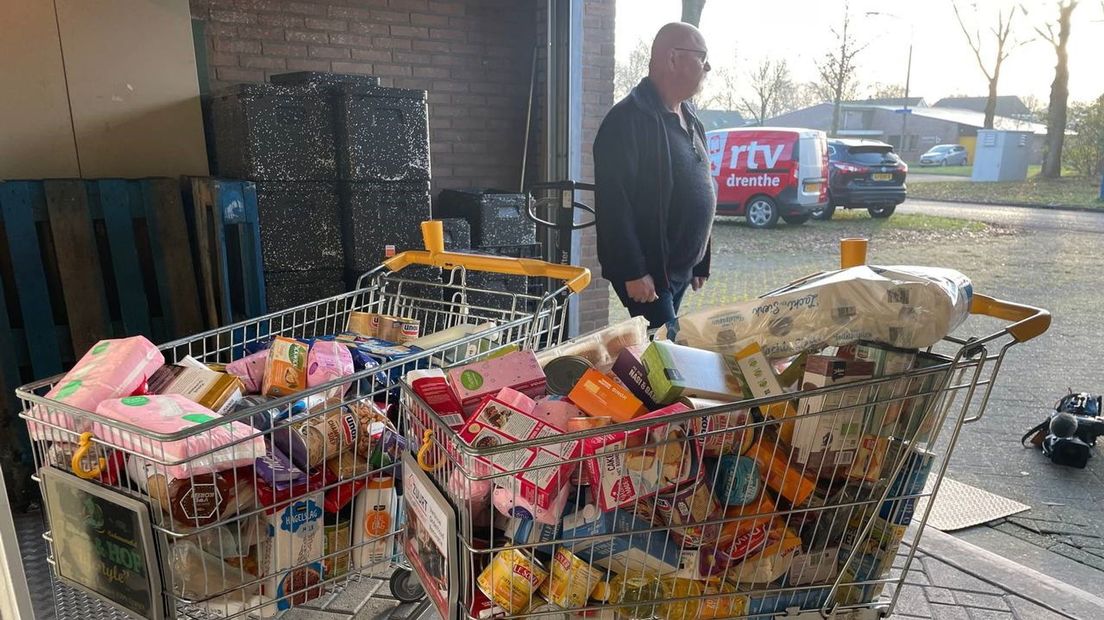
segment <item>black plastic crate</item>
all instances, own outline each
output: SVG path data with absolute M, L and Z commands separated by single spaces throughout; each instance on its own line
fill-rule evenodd
M 526 216 L 527 200 L 524 194 L 488 189 L 449 189 L 441 192 L 438 198 L 435 215 L 441 218 L 462 218 L 467 220 L 471 227 L 471 240 L 473 247 L 523 245 L 536 243 L 536 224 Z
M 341 270 L 344 266 L 340 204 L 337 182 L 272 182 L 256 182 L 257 200 L 263 261 L 266 271 L 299 271 L 323 269 Z
M 465 278 L 468 291 L 466 298 L 468 305 L 477 308 L 488 308 L 498 310 L 516 310 L 520 312 L 532 311 L 533 303 L 523 298 L 515 298 L 514 295 L 527 295 L 530 290 L 530 284 L 533 279 L 521 276 L 475 271 L 468 271 Z
M 295 86 L 268 84 L 245 84 L 232 87 L 211 96 L 209 104 L 211 147 L 219 176 L 253 180 L 333 180 L 337 177 L 332 86 L 302 84 Z
M 350 84 L 375 87 L 379 85 L 379 78 L 374 76 L 310 71 L 298 71 L 271 75 L 270 80 L 272 84 L 291 86 L 330 86 L 338 84 Z
M 525 258 L 538 259 L 542 258 L 542 244 L 538 243 L 531 244 L 496 246 L 482 246 L 472 249 L 472 252 L 514 258 Z
M 339 178 L 347 181 L 380 182 L 425 181 L 430 180 L 430 161 L 427 96 L 426 91 L 365 86 L 358 84 L 341 84 L 334 87 L 337 143 L 337 163 Z
M 471 250 L 471 229 L 467 220 L 460 218 L 444 218 L 442 224 L 445 250 L 452 251 L 467 252 Z
M 290 307 L 313 302 L 347 292 L 343 269 L 323 269 L 321 270 L 295 271 L 275 271 L 265 273 L 267 302 L 269 311 L 277 311 Z
M 358 183 L 344 182 L 340 184 L 342 229 L 346 268 L 362 272 L 375 267 L 385 259 L 385 247 L 392 244 L 397 252 L 424 248 L 420 224 L 431 217 L 429 186 L 427 182 L 393 183 Z
M 422 301 L 439 302 L 443 299 L 445 290 L 442 278 L 442 272 L 440 268 L 418 265 L 412 265 L 394 273 L 388 278 L 388 293 L 398 295 L 400 299 L 400 305 L 404 308 L 440 310 L 444 307 L 437 303 L 423 304 Z M 356 270 L 346 270 L 346 284 L 350 291 L 355 288 L 360 277 L 369 270 L 362 271 Z

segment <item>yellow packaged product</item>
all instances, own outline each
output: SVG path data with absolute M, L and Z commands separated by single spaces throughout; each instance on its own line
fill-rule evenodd
M 595 569 L 563 547 L 558 547 L 554 555 L 549 570 L 550 576 L 540 587 L 541 594 L 551 603 L 562 609 L 572 609 L 585 607 L 592 593 L 602 580 L 603 574 Z
M 534 602 L 538 600 L 537 591 L 541 584 L 548 579 L 549 574 L 536 559 L 517 549 L 506 549 L 497 554 L 477 578 L 477 585 L 484 594 L 511 615 L 520 614 L 531 607 Z
M 748 595 L 740 594 L 734 586 L 726 582 L 706 582 L 704 586 L 703 594 L 712 598 L 701 599 L 700 609 L 697 617 L 701 620 L 720 620 L 726 618 L 738 617 L 746 614 L 748 602 Z

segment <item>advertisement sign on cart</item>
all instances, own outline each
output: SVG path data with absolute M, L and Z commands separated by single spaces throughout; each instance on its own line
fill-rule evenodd
M 455 609 L 458 603 L 459 579 L 458 552 L 454 548 L 457 537 L 457 517 L 452 506 L 410 454 L 403 454 L 404 479 L 404 497 L 406 509 L 406 529 L 404 549 L 407 558 L 442 618 L 455 617 L 450 611 Z
M 41 473 L 45 490 L 57 572 L 65 582 L 92 593 L 119 608 L 136 616 L 156 620 L 164 618 L 160 575 L 147 504 L 53 468 L 42 468 Z

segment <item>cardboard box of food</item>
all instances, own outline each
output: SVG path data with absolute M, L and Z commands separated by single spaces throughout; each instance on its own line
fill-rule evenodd
M 564 492 L 574 465 L 564 460 L 579 458 L 581 448 L 578 441 L 573 440 L 568 442 L 546 443 L 540 446 L 511 450 L 488 457 L 476 457 L 476 462 L 486 465 L 499 472 L 516 472 L 510 482 L 511 490 L 515 489 L 523 501 L 533 506 L 539 511 L 560 514 L 564 506 L 557 506 L 566 496 Z M 532 414 L 536 402 L 507 387 L 483 402 L 458 433 L 461 439 L 474 448 L 485 448 L 533 439 L 548 439 L 562 435 L 565 431 L 537 418 Z
M 645 408 L 650 411 L 660 408 L 655 393 L 648 380 L 647 370 L 642 360 L 643 347 L 637 346 L 630 346 L 621 351 L 613 365 L 611 372 L 622 384 L 626 386 L 633 395 L 642 402 Z
M 504 388 L 510 388 L 534 398 L 544 395 L 546 386 L 545 374 L 532 351 L 517 351 L 503 356 L 449 369 L 446 374 L 449 384 L 456 393 L 466 414 L 471 414 L 484 398 L 496 394 Z
M 437 369 L 415 369 L 406 374 L 406 380 L 411 389 L 415 393 L 440 417 L 442 421 L 452 429 L 457 430 L 463 426 L 465 419 L 464 411 L 457 395 L 448 383 L 444 371 Z M 429 427 L 429 419 L 421 419 L 422 426 Z
M 862 434 L 868 390 L 856 387 L 801 399 L 794 425 L 792 444 L 794 451 L 794 462 L 809 472 L 822 476 L 832 476 L 837 468 L 850 466 L 854 461 Z M 808 358 L 803 385 L 804 391 L 868 379 L 874 374 L 872 362 L 845 359 L 833 356 L 816 355 Z
M 231 411 L 244 395 L 244 385 L 240 379 L 232 375 L 212 370 L 188 355 L 178 364 L 165 365 L 156 370 L 148 379 L 148 391 L 152 394 L 178 394 L 211 410 L 221 414 Z
M 906 395 L 910 380 L 905 377 L 873 387 L 872 398 L 877 402 L 869 411 L 870 418 L 867 423 L 867 432 L 883 437 L 890 437 L 897 432 L 901 412 L 904 407 L 904 401 L 895 399 L 901 399 Z M 879 344 L 862 342 L 853 346 L 854 359 L 872 362 L 874 366 L 873 377 L 883 377 L 905 373 L 914 367 L 917 351 L 895 348 Z
M 679 345 L 666 341 L 656 341 L 651 343 L 641 357 L 646 368 L 648 381 L 654 392 L 656 401 L 662 404 L 672 403 L 683 397 L 715 399 L 730 402 L 743 399 L 745 395 L 741 380 L 731 370 L 723 355 L 718 353 Z
M 641 400 L 634 396 L 629 389 L 614 379 L 595 369 L 588 369 L 568 395 L 569 400 L 587 414 L 596 417 L 608 416 L 619 422 L 626 422 L 647 412 L 647 410 Z
M 265 515 L 269 535 L 258 544 L 258 564 L 264 574 L 271 576 L 261 584 L 261 596 L 268 601 L 273 601 L 276 609 L 282 611 L 316 598 L 322 594 L 323 565 L 320 561 L 324 553 L 323 493 L 319 492 L 299 496 L 289 502 L 266 508 Z M 261 493 L 262 498 L 272 494 Z
M 680 565 L 680 545 L 670 539 L 664 531 L 647 532 L 653 527 L 648 521 L 638 518 L 628 511 L 603 512 L 592 504 L 564 518 L 562 538 L 565 546 L 581 559 L 596 566 L 624 573 L 652 572 L 661 575 L 677 572 Z M 590 537 L 597 537 L 587 540 L 576 540 Z
M 657 419 L 657 424 L 630 431 L 619 431 L 584 439 L 584 453 L 594 457 L 584 462 L 593 495 L 600 509 L 608 511 L 631 506 L 639 500 L 670 491 L 679 485 L 695 479 L 702 456 L 702 443 L 691 437 L 685 423 L 661 422 L 663 416 L 690 411 L 686 405 L 677 403 L 658 411 L 642 416 L 638 419 Z

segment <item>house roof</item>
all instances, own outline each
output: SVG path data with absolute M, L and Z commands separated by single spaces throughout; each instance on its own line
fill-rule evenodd
M 984 113 L 971 110 L 940 107 L 932 107 L 928 108 L 917 108 L 910 111 L 914 116 L 946 121 L 976 128 L 984 128 Z M 994 117 L 993 128 L 998 130 L 1017 131 L 1026 131 L 1041 135 L 1046 135 L 1046 126 L 1042 124 L 999 115 Z M 892 110 L 896 108 L 886 106 L 885 109 Z
M 984 113 L 988 97 L 947 97 L 936 102 L 933 107 L 940 108 L 953 108 L 969 110 Z M 1026 116 L 1032 113 L 1018 96 L 997 96 L 996 101 L 996 114 L 1000 116 Z
M 919 107 L 928 107 L 928 104 L 923 97 L 909 97 L 907 98 L 899 97 L 897 98 L 883 98 L 877 99 L 855 100 L 843 102 L 844 104 L 867 105 L 877 105 L 900 106 L 906 105 L 906 100 L 908 106 L 912 108 Z
M 915 117 L 921 117 L 950 122 L 979 129 L 984 127 L 984 113 L 971 110 L 940 107 L 919 107 L 910 109 L 910 113 Z M 1012 131 L 1026 131 L 1041 135 L 1046 135 L 1046 125 L 1042 124 L 998 115 L 994 117 L 994 129 Z M 897 106 L 854 104 L 845 104 L 845 108 L 856 109 L 875 109 L 893 112 L 901 109 Z
M 727 110 L 706 110 L 702 109 L 697 111 L 698 118 L 703 125 L 706 131 L 725 128 L 740 127 L 746 125 L 747 121 L 743 118 L 739 112 Z

